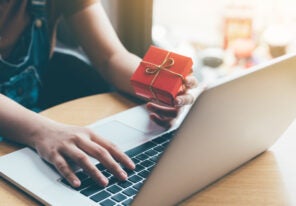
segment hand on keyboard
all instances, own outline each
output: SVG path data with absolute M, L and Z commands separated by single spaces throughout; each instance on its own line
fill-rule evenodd
M 95 134 L 87 128 L 73 126 L 62 124 L 55 122 L 51 122 L 51 124 L 47 125 L 38 132 L 38 134 L 34 134 L 34 146 L 42 158 L 53 164 L 63 177 L 74 187 L 80 187 L 81 182 L 75 173 L 71 169 L 69 165 L 70 160 L 79 166 L 94 180 L 102 186 L 106 186 L 108 183 L 108 179 L 104 175 L 90 160 L 87 155 L 89 155 L 100 161 L 104 167 L 116 177 L 121 180 L 127 180 L 127 174 L 118 163 L 131 170 L 135 168 L 134 164 L 127 155 L 119 150 L 110 142 Z
M 109 186 L 103 187 L 95 182 L 83 171 L 79 171 L 75 173 L 80 180 L 82 184 L 78 187 L 72 189 L 74 189 L 92 200 L 100 205 L 104 206 L 115 205 L 121 205 L 125 206 L 130 205 L 135 196 L 138 192 L 146 180 L 152 170 L 156 164 L 159 158 L 162 154 L 167 146 L 170 142 L 174 135 L 174 131 L 166 133 L 150 141 L 129 150 L 125 153 L 136 163 L 136 168 L 132 170 L 125 168 L 125 170 L 129 176 L 125 181 L 120 181 L 107 171 L 105 167 L 100 163 L 95 166 L 109 179 Z M 66 179 L 62 179 L 61 182 L 66 186 L 70 186 Z
M 185 91 L 184 91 L 176 97 L 175 102 L 175 106 L 173 107 L 164 105 L 160 105 L 156 103 L 152 102 L 147 103 L 147 108 L 151 113 L 150 115 L 151 119 L 161 126 L 167 128 L 171 127 L 171 123 L 178 115 L 180 107 L 191 104 L 194 102 L 194 98 L 189 92 L 189 90 L 197 87 L 197 79 L 192 75 L 189 76 L 185 78 L 185 83 L 184 83 L 186 87 Z

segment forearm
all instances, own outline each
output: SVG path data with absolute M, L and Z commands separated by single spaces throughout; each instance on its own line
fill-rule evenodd
M 43 117 L 25 108 L 18 104 L 1 94 L 0 95 L 0 136 L 4 137 L 10 140 L 33 147 L 34 147 L 35 141 L 33 137 L 37 135 L 35 134 L 42 129 L 46 123 L 52 122 L 50 120 Z
M 140 58 L 135 55 L 125 52 L 127 53 L 117 53 L 113 55 L 110 59 L 108 63 L 107 69 L 103 72 L 105 77 L 115 86 L 120 90 L 127 93 L 134 95 L 134 92 L 132 87 L 130 83 L 130 79 L 133 73 L 141 61 Z
M 28 110 L 19 105 L 0 94 L 0 135 L 1 135 L 13 141 L 33 147 L 43 159 L 53 164 L 55 167 L 67 180 L 72 186 L 76 187 L 80 186 L 80 181 L 70 166 L 68 161 L 76 163 L 80 167 L 91 177 L 98 183 L 104 186 L 108 183 L 108 179 L 98 170 L 89 159 L 88 155 L 92 156 L 102 163 L 113 175 L 123 181 L 128 177 L 124 170 L 120 167 L 119 163 L 131 170 L 135 168 L 133 162 L 122 152 L 118 149 L 110 142 L 102 138 L 87 128 L 62 124 L 51 120 Z
M 123 47 L 114 30 L 100 3 L 98 3 L 79 12 L 68 18 L 68 22 L 80 43 L 84 49 L 97 71 L 108 81 L 122 91 L 132 94 L 134 93 L 130 85 L 129 80 L 132 74 L 137 67 L 140 61 L 140 58 L 130 53 Z

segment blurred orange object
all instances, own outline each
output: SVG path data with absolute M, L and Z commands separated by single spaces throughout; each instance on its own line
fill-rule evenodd
M 238 39 L 234 41 L 231 48 L 233 50 L 235 57 L 239 59 L 243 59 L 250 58 L 251 57 L 253 52 L 255 48 L 255 44 L 253 40 L 249 39 Z
M 224 24 L 224 49 L 227 49 L 233 46 L 231 45 L 238 39 L 242 38 L 247 39 L 252 39 L 253 27 L 252 10 L 252 6 L 250 5 L 246 2 L 234 2 L 233 0 L 233 2 L 228 5 L 227 5 L 225 13 Z

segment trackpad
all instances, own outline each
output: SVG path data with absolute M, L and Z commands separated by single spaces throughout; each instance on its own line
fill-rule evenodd
M 147 138 L 145 138 L 145 133 L 134 128 L 124 124 L 118 121 L 111 121 L 104 124 L 97 125 L 94 127 L 92 127 L 92 130 L 97 134 L 98 134 L 104 138 L 114 143 L 120 147 L 120 149 L 124 150 L 128 149 L 145 141 L 146 140 L 147 142 Z

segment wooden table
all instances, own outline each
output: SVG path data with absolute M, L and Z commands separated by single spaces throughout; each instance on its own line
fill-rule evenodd
M 296 156 L 296 123 L 271 149 L 241 167 L 200 192 L 194 195 L 182 203 L 183 206 L 192 205 L 202 205 L 206 206 L 211 205 L 236 205 L 244 206 L 265 205 L 271 206 L 274 205 L 296 205 L 296 160 L 294 159 Z M 42 112 L 41 114 L 60 122 L 77 125 L 87 125 L 97 120 L 127 109 L 136 105 L 136 104 L 121 96 L 115 93 L 102 94 L 79 99 L 59 105 Z M 8 205 L 26 206 L 41 205 L 39 203 L 3 179 L 1 177 L 0 184 L 0 205 Z M 9 153 L 19 148 L 18 146 L 2 142 L 0 145 L 0 156 Z

